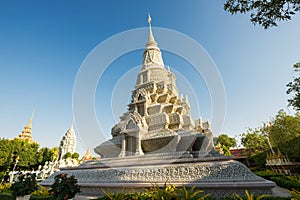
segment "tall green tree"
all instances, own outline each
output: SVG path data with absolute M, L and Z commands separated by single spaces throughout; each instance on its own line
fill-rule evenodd
M 244 147 L 246 147 L 249 154 L 250 155 L 265 151 L 269 149 L 266 138 L 264 135 L 264 131 L 262 127 L 257 127 L 259 128 L 253 129 L 249 128 L 245 133 L 241 134 L 241 142 Z
M 249 155 L 253 155 L 257 154 L 261 152 L 270 152 L 269 150 L 270 148 L 267 140 L 269 137 L 270 144 L 275 151 L 275 152 L 279 150 L 287 156 L 293 161 L 300 161 L 300 115 L 298 112 L 293 116 L 288 114 L 282 110 L 280 110 L 275 117 L 272 118 L 270 123 L 263 123 L 263 125 L 258 127 L 254 129 L 249 129 L 241 135 L 241 142 L 247 149 Z
M 36 167 L 38 163 L 39 159 L 39 152 L 38 154 L 39 144 L 37 143 L 28 143 L 28 142 L 16 139 L 12 140 L 5 139 L 1 139 L 0 142 L 0 167 L 1 171 L 6 170 L 12 170 L 13 167 L 16 162 L 16 158 L 18 157 L 19 159 L 17 164 L 17 168 L 20 169 L 29 169 L 29 170 Z
M 295 63 L 297 64 L 294 64 L 293 68 L 296 75 L 296 76 L 293 77 L 293 80 L 286 85 L 288 89 L 287 89 L 286 93 L 289 95 L 293 95 L 292 96 L 289 100 L 288 98 L 288 105 L 293 107 L 295 110 L 300 111 L 300 63 Z
M 291 160 L 296 161 L 300 161 L 300 147 L 299 149 L 300 143 L 300 113 L 297 113 L 293 116 L 289 115 L 281 109 L 276 116 L 272 119 L 268 134 L 269 134 L 271 144 L 274 148 L 279 150 L 291 159 Z
M 254 24 L 258 24 L 262 26 L 266 29 L 273 26 L 277 26 L 279 21 L 284 21 L 291 20 L 291 17 L 300 11 L 300 0 L 226 0 L 224 4 L 224 10 L 229 12 L 232 14 L 241 13 L 245 14 L 246 13 L 250 13 L 250 21 Z
M 222 150 L 224 154 L 224 155 L 228 156 L 231 155 L 230 150 L 231 147 L 235 147 L 237 143 L 236 144 L 236 139 L 234 138 L 232 138 L 225 134 L 221 134 L 220 136 L 219 134 L 218 141 L 218 145 Z
M 234 138 L 232 138 L 225 134 L 220 134 L 222 135 L 219 135 L 218 139 L 218 143 L 221 145 L 223 145 L 229 148 L 235 147 L 237 143 L 236 139 Z
M 17 139 L 13 139 L 15 140 L 11 140 L 13 149 L 12 148 L 13 153 L 17 156 L 19 156 L 19 161 L 17 165 L 18 167 L 22 169 L 26 169 L 30 170 L 33 168 L 35 168 L 38 163 L 39 159 L 38 148 L 39 150 L 39 144 L 37 143 L 29 143 L 25 141 Z
M 44 165 L 46 161 L 55 161 L 58 157 L 58 147 L 51 148 L 51 149 L 47 147 L 43 147 L 39 149 L 40 159 L 39 158 L 39 163 L 40 165 Z
M 12 149 L 10 140 L 6 139 L 2 138 L 4 139 L 0 139 L 0 171 L 8 171 L 11 165 L 12 165 L 13 159 Z
M 269 128 L 269 134 L 271 143 L 273 146 L 277 146 L 282 143 L 292 140 L 295 138 L 300 136 L 300 114 L 296 112 L 295 116 L 288 115 L 285 111 L 282 110 L 281 109 L 272 121 L 271 124 Z

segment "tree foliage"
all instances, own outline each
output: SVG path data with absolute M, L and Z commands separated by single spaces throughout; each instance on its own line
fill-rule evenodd
M 218 141 L 218 145 L 222 150 L 225 156 L 227 156 L 231 155 L 230 150 L 231 147 L 235 147 L 237 143 L 236 144 L 236 139 L 234 138 L 232 138 L 225 134 L 221 134 L 220 136 L 219 134 Z
M 241 141 L 244 146 L 248 149 L 249 155 L 253 155 L 265 151 L 269 152 L 270 147 L 269 147 L 266 136 L 268 136 L 271 145 L 275 152 L 278 150 L 282 152 L 283 154 L 287 156 L 293 161 L 300 161 L 300 115 L 298 112 L 293 116 L 289 115 L 281 109 L 274 118 L 272 118 L 270 123 L 263 123 L 263 125 L 258 127 L 254 129 L 249 129 L 241 135 Z
M 68 152 L 64 155 L 64 159 L 71 158 L 72 156 L 73 155 L 69 152 Z
M 271 124 L 269 128 L 269 131 L 270 141 L 273 146 L 277 146 L 280 144 L 290 141 L 299 136 L 300 136 L 300 114 L 296 112 L 295 116 L 288 115 L 287 113 L 282 110 L 280 110 L 273 120 L 272 118 Z
M 76 152 L 72 154 L 72 158 L 75 159 L 77 159 L 78 161 L 79 157 L 79 154 Z
M 269 149 L 268 146 L 267 141 L 263 134 L 263 130 L 262 127 L 258 127 L 260 128 L 253 129 L 249 128 L 245 133 L 241 134 L 241 142 L 244 147 L 246 147 L 249 154 L 249 155 L 259 153 Z
M 16 167 L 17 170 L 29 170 L 36 169 L 39 165 L 43 165 L 47 161 L 52 161 L 56 159 L 58 154 L 58 148 L 56 147 L 51 149 L 44 147 L 39 150 L 39 143 L 29 143 L 25 141 L 17 139 L 12 140 L 6 139 L 0 139 L 0 171 L 3 172 L 12 170 L 16 162 L 18 156 L 18 161 Z
M 41 157 L 42 157 L 40 162 L 39 164 L 43 166 L 44 165 L 46 161 L 55 161 L 58 157 L 58 147 L 56 147 L 49 149 L 48 147 L 44 147 L 39 150 L 39 153 Z
M 40 157 L 38 151 L 39 147 L 39 143 L 28 143 L 28 142 L 16 139 L 12 140 L 5 139 L 1 139 L 0 142 L 0 163 L 1 171 L 8 170 L 12 170 L 13 165 L 16 163 L 16 158 L 18 157 L 19 159 L 17 165 L 18 168 L 23 169 L 30 169 L 36 166 L 39 162 Z
M 286 85 L 287 87 L 288 88 L 286 93 L 293 96 L 289 99 L 288 100 L 288 105 L 293 107 L 295 110 L 300 111 L 300 73 L 299 75 L 300 69 L 300 63 L 297 63 L 293 65 L 294 72 L 298 75 L 292 79 L 294 80 L 290 82 Z
M 289 115 L 282 110 L 281 109 L 272 121 L 270 126 L 269 129 L 269 133 L 271 145 L 275 148 L 279 149 L 280 151 L 286 155 L 291 159 L 295 161 L 300 161 L 300 147 L 299 149 L 300 143 L 300 113 L 296 113 L 295 116 L 293 116 Z
M 254 24 L 258 24 L 262 26 L 266 29 L 273 26 L 277 26 L 278 21 L 284 21 L 291 20 L 291 17 L 300 11 L 300 0 L 227 0 L 224 4 L 224 9 L 232 14 L 241 13 L 250 13 L 250 21 Z
M 232 138 L 225 134 L 220 134 L 222 135 L 219 135 L 218 139 L 218 143 L 221 145 L 223 145 L 229 148 L 234 147 L 235 147 L 237 143 L 236 144 L 236 139 L 234 138 Z

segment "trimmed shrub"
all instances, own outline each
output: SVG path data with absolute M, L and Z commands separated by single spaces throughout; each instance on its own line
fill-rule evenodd
M 3 200 L 16 200 L 16 198 L 12 193 L 6 192 L 2 192 L 4 193 L 0 193 L 0 199 Z
M 291 195 L 292 195 L 294 199 L 300 199 L 300 191 L 294 190 L 294 188 L 292 192 L 291 190 Z
M 69 152 L 68 152 L 64 155 L 64 159 L 71 158 L 72 158 L 72 154 Z
M 294 189 L 300 191 L 300 183 L 298 183 L 294 181 L 285 179 L 286 178 L 278 177 L 271 177 L 270 179 L 273 181 L 279 186 L 286 188 L 290 190 Z
M 268 170 L 264 171 L 260 171 L 254 172 L 255 174 L 269 180 L 272 178 L 270 177 L 280 177 L 284 178 L 286 176 L 283 174 L 277 174 L 271 171 L 271 170 Z
M 79 154 L 76 152 L 72 154 L 71 158 L 76 159 L 78 160 L 79 158 Z
M 73 176 L 68 177 L 67 174 L 60 174 L 56 176 L 55 175 L 53 186 L 52 184 L 50 191 L 49 189 L 50 194 L 54 196 L 57 200 L 62 200 L 74 198 L 77 193 L 80 193 L 80 187 L 77 182 L 77 179 Z
M 22 174 L 17 178 L 20 180 L 12 184 L 11 189 L 12 190 L 14 195 L 17 196 L 22 196 L 31 194 L 33 192 L 38 189 L 38 187 L 36 179 L 36 176 L 37 175 L 28 173 L 26 176 Z
M 266 197 L 261 197 L 263 198 L 258 197 L 253 197 L 253 199 L 257 199 L 259 198 L 259 200 L 290 200 L 293 198 L 289 197 L 278 197 L 268 196 Z M 239 198 L 235 197 L 223 197 L 225 198 L 221 198 L 221 200 L 240 200 Z M 239 197 L 242 198 L 243 200 L 247 200 L 250 198 L 243 197 Z
M 293 198 L 289 197 L 277 197 L 269 196 L 271 197 L 266 197 L 260 199 L 262 200 L 290 200 Z
M 1 183 L 0 186 L 0 193 L 7 192 L 8 193 L 12 193 L 11 189 L 9 188 L 11 188 L 11 184 L 9 183 Z
M 49 191 L 46 187 L 39 185 L 39 187 L 38 185 L 39 189 L 35 191 L 32 194 L 31 192 L 30 200 L 55 200 L 55 197 L 51 195 L 50 195 Z

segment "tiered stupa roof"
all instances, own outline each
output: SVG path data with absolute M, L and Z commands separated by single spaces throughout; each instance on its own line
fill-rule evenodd
M 93 158 L 93 157 L 90 152 L 90 148 L 89 146 L 85 154 L 82 159 L 82 161 L 86 161 L 94 159 Z
M 32 121 L 34 113 L 33 113 L 29 121 L 22 131 L 22 133 L 18 135 L 15 139 L 23 140 L 27 142 L 31 143 L 35 142 L 32 137 Z

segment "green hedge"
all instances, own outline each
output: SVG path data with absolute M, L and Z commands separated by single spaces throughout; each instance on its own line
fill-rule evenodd
M 269 196 L 271 197 L 266 197 L 260 199 L 262 200 L 290 200 L 293 198 L 289 197 L 275 197 Z
M 271 196 L 267 197 L 264 197 L 259 200 L 290 200 L 293 198 L 289 197 L 276 197 Z M 226 198 L 221 198 L 221 200 L 238 200 L 237 198 L 231 197 L 224 197 Z M 247 198 L 245 197 L 242 198 L 245 200 L 247 200 Z M 255 197 L 254 199 L 256 199 Z
M 283 174 L 276 174 L 273 172 L 269 170 L 265 170 L 267 171 L 260 171 L 254 172 L 255 174 L 269 180 L 271 180 L 271 177 L 280 177 L 284 178 L 286 176 Z
M 30 200 L 55 200 L 55 197 L 51 195 L 45 196 L 35 195 L 31 195 L 30 198 Z
M 279 186 L 286 188 L 290 190 L 294 189 L 300 191 L 300 183 L 298 183 L 294 181 L 285 179 L 286 178 L 278 177 L 271 177 L 272 182 L 273 181 Z
M 5 192 L 1 193 L 0 194 L 0 199 L 3 200 L 16 200 L 16 198 L 13 194 Z

